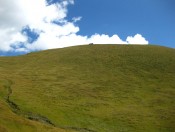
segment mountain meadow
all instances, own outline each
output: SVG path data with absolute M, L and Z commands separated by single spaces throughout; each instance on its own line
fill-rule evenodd
M 148 45 L 143 46 L 139 45 L 112 45 L 91 45 L 77 46 L 65 48 L 48 50 L 30 53 L 25 55 L 10 57 L 0 57 L 0 132 L 175 132 L 175 49 L 158 46 Z

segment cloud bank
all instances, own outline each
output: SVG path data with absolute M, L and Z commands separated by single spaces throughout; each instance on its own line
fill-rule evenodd
M 48 49 L 55 48 L 59 48 L 78 45 L 93 43 L 100 44 L 108 44 L 106 43 L 115 44 L 146 44 L 150 43 L 140 34 L 136 34 L 135 36 L 128 36 L 124 41 L 117 35 L 110 36 L 105 34 L 94 34 L 89 37 L 76 34 L 81 30 L 75 23 L 83 18 L 79 16 L 72 18 L 72 21 L 68 21 L 66 18 L 68 11 L 67 7 L 74 4 L 74 0 L 62 0 L 53 4 L 53 0 L 48 1 L 42 0 L 14 0 L 16 1 L 8 0 L 0 1 L 0 2 L 0 50 L 0 51 L 27 52 L 38 50 Z

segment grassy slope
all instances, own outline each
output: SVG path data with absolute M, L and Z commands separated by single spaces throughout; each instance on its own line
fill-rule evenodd
M 3 114 L 1 112 L 0 114 L 3 118 L 7 117 L 3 115 L 9 114 L 13 119 L 15 123 L 9 122 L 5 125 L 5 121 L 0 118 L 0 129 L 13 129 L 10 127 L 17 123 L 19 125 L 14 127 L 17 131 L 26 126 L 25 124 L 19 123 L 19 120 L 24 120 L 34 126 L 43 129 L 42 124 L 36 126 L 36 122 L 25 119 L 10 112 L 8 107 L 4 100 L 7 93 L 3 86 L 7 79 L 13 81 L 12 90 L 12 94 L 9 98 L 18 105 L 22 111 L 38 114 L 45 116 L 53 122 L 57 126 L 67 129 L 72 127 L 81 130 L 91 130 L 103 132 L 130 131 L 164 131 L 171 131 L 175 130 L 175 103 L 174 99 L 175 95 L 175 50 L 167 48 L 155 46 L 105 45 L 94 45 L 92 46 L 80 46 L 61 49 L 49 50 L 17 57 L 1 57 L 0 60 L 1 87 L 0 88 L 1 92 L 0 96 L 1 102 L 0 111 L 7 112 Z M 3 109 L 7 109 L 7 111 L 3 111 Z
M 37 132 L 35 131 L 42 132 L 73 132 L 73 130 L 65 130 L 67 129 L 53 127 L 52 125 L 43 124 L 43 123 L 37 121 L 33 121 L 25 118 L 14 113 L 12 108 L 8 105 L 7 101 L 6 101 L 8 93 L 8 89 L 5 87 L 7 83 L 7 78 L 10 73 L 6 74 L 5 75 L 2 71 L 0 74 L 0 132 Z

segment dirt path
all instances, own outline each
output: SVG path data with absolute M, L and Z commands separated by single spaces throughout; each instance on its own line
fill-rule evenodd
M 17 104 L 10 100 L 10 96 L 12 95 L 12 88 L 11 88 L 13 84 L 13 81 L 9 80 L 8 79 L 6 85 L 3 86 L 8 90 L 8 91 L 6 99 L 6 101 L 9 105 L 11 107 L 12 111 L 18 115 L 22 116 L 28 119 L 41 122 L 42 123 L 46 123 L 44 124 L 50 125 L 54 127 L 56 127 L 64 129 L 73 130 L 81 132 L 96 132 L 96 131 L 88 129 L 89 128 L 84 128 L 72 127 L 66 126 L 68 127 L 60 127 L 56 126 L 53 122 L 46 117 L 38 114 L 35 114 L 31 112 L 26 112 L 21 110 Z
M 13 83 L 11 80 L 7 80 L 7 84 L 4 86 L 8 91 L 8 92 L 7 96 L 6 101 L 9 105 L 14 113 L 16 113 L 16 114 L 24 116 L 25 118 L 29 118 L 28 119 L 37 121 L 47 124 L 54 126 L 55 126 L 48 118 L 38 114 L 34 114 L 31 112 L 26 112 L 21 110 L 17 104 L 10 100 L 10 97 L 12 93 L 12 88 L 10 87 L 14 84 Z

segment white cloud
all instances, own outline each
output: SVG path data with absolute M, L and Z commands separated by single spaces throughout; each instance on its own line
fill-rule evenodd
M 142 35 L 138 34 L 137 33 L 134 37 L 130 36 L 128 36 L 126 40 L 128 43 L 129 44 L 148 44 L 148 42 Z
M 104 34 L 100 35 L 98 34 L 94 34 L 96 35 L 92 35 L 89 39 L 88 37 L 88 41 L 93 43 L 100 44 L 126 44 L 126 42 L 122 40 L 117 36 L 119 35 L 114 35 L 110 37 L 110 36 Z
M 83 17 L 74 17 L 72 18 L 73 22 L 75 22 L 80 21 L 82 18 Z
M 68 12 L 67 7 L 70 4 L 74 4 L 74 0 L 65 0 L 61 2 L 47 5 L 49 4 L 44 0 L 14 0 L 16 1 L 9 0 L 1 1 L 0 2 L 0 19 L 1 17 L 0 26 L 0 51 L 23 51 L 40 50 L 45 49 L 58 48 L 90 43 L 105 44 L 109 43 L 112 44 L 148 44 L 147 40 L 139 34 L 137 34 L 133 37 L 131 36 L 127 37 L 126 41 L 121 40 L 118 35 L 111 36 L 103 34 L 95 34 L 89 37 L 85 36 L 77 35 L 77 32 L 79 32 L 79 27 L 75 25 L 76 22 L 81 20 L 82 17 L 76 17 L 72 18 L 72 22 L 67 22 L 66 17 Z M 26 34 L 22 34 L 21 31 L 25 26 L 27 26 L 36 31 L 39 35 L 38 39 L 34 42 L 32 44 L 28 42 Z M 18 42 L 23 42 L 23 46 L 21 43 Z M 52 2 L 52 0 L 49 1 Z

